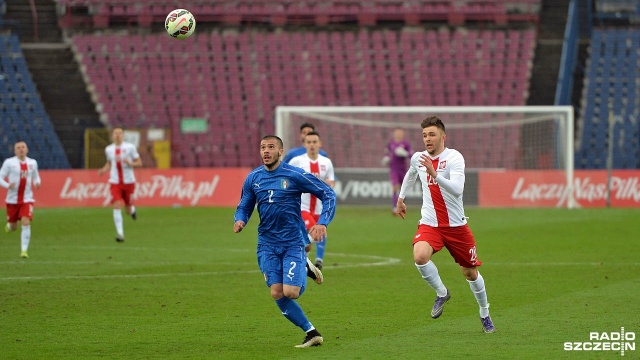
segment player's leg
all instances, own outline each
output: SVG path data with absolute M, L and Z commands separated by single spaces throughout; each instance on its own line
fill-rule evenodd
M 135 206 L 131 204 L 132 205 L 125 205 L 125 212 L 132 217 L 133 221 L 137 219 L 137 215 L 136 211 Z
M 308 260 L 303 248 L 298 246 L 293 246 L 287 248 L 282 261 L 283 297 L 276 301 L 283 312 L 284 316 L 305 332 L 305 337 L 302 343 L 296 347 L 301 348 L 322 345 L 323 339 L 321 335 L 310 322 L 299 305 L 295 300 L 304 293 L 306 285 L 305 266 Z
M 323 275 L 320 269 L 311 262 L 307 257 L 306 266 L 307 272 L 307 276 L 313 280 L 318 284 L 323 284 Z M 317 220 L 310 212 L 306 211 L 302 211 L 301 216 L 304 222 L 306 230 L 307 231 L 316 224 Z M 311 249 L 311 243 L 305 246 L 305 255 L 308 256 Z M 309 240 L 313 242 L 310 235 Z
M 28 258 L 28 250 L 30 242 L 31 236 L 30 222 L 31 222 L 33 214 L 33 204 L 29 204 L 25 203 L 20 208 L 20 212 L 19 212 L 21 224 L 21 258 Z
M 469 284 L 471 290 L 479 306 L 479 312 L 484 332 L 490 333 L 495 331 L 489 312 L 489 304 L 484 279 L 477 269 L 482 263 L 478 258 L 475 240 L 469 226 L 463 226 L 449 229 L 449 233 L 446 240 L 449 251 L 459 265 L 462 273 Z
M 4 228 L 4 229 L 6 233 L 10 233 L 16 230 L 17 230 L 18 224 L 17 220 L 12 222 L 7 222 Z
M 127 184 L 123 186 L 123 199 L 125 206 L 125 210 L 127 214 L 131 216 L 133 220 L 137 220 L 137 214 L 136 209 L 132 202 L 132 198 L 133 194 L 135 191 L 135 183 L 131 184 Z
M 404 180 L 404 176 L 408 171 L 405 169 L 401 169 L 391 168 L 389 175 L 391 182 L 391 186 L 393 190 L 393 195 L 391 199 L 392 200 L 391 204 L 393 215 L 397 215 L 396 210 L 396 206 L 398 203 L 398 197 L 400 194 L 400 189 L 402 186 L 402 181 Z
M 295 256 L 297 252 L 293 252 L 293 261 L 295 265 L 287 264 L 284 259 L 288 259 L 287 254 L 284 249 L 265 245 L 258 245 L 258 249 L 257 254 L 259 267 L 264 276 L 267 285 L 270 289 L 271 295 L 275 301 L 283 316 L 306 332 L 315 330 L 296 301 L 289 297 L 285 296 L 285 287 L 284 283 L 285 279 L 289 280 L 288 276 L 291 271 L 293 278 L 287 282 L 286 289 L 286 294 L 292 297 L 298 297 L 303 291 L 306 282 L 304 261 L 306 261 L 306 256 L 302 250 L 303 255 Z M 310 342 L 319 341 L 316 339 Z M 287 267 L 285 272 L 285 263 Z
M 111 191 L 113 210 L 113 219 L 117 234 L 116 239 L 117 242 L 124 242 L 124 234 L 123 223 L 122 210 L 121 210 L 124 205 L 123 194 L 121 190 L 117 184 L 111 184 Z
M 392 205 L 392 210 L 395 214 L 396 210 L 396 205 L 398 200 L 400 189 L 400 185 L 398 184 L 393 184 L 393 188 Z
M 10 233 L 17 230 L 19 218 L 19 213 L 20 205 L 16 204 L 6 204 L 7 214 L 7 223 L 4 228 L 6 233 Z
M 292 298 L 296 298 L 300 295 L 302 287 L 306 281 L 304 262 L 307 256 L 303 255 L 297 257 L 293 264 L 287 263 L 285 269 L 285 263 L 286 253 L 284 248 L 265 245 L 258 245 L 258 249 L 257 254 L 259 267 L 264 276 L 267 285 L 270 289 L 270 294 L 285 317 L 297 326 L 301 327 L 308 326 L 306 318 L 299 307 Z M 287 286 L 283 285 L 287 279 Z M 290 280 L 290 274 L 293 274 Z M 302 312 L 302 319 L 300 315 Z
M 461 270 L 469 285 L 472 292 L 478 303 L 481 322 L 485 333 L 493 333 L 495 329 L 489 313 L 489 305 L 484 279 L 477 269 L 476 267 L 469 268 L 461 266 Z
M 316 257 L 314 265 L 320 270 L 322 269 L 323 265 L 324 254 L 326 249 L 326 245 L 327 239 L 326 236 L 324 240 L 320 242 L 316 242 Z
M 405 172 L 400 173 L 392 168 L 390 171 L 390 180 L 392 187 L 393 192 L 392 201 L 392 211 L 395 216 L 396 213 L 396 207 L 402 182 L 404 178 Z
M 441 280 L 437 267 L 431 260 L 431 256 L 442 248 L 443 245 L 441 237 L 435 228 L 424 225 L 420 225 L 414 238 L 413 245 L 414 259 L 415 265 L 422 277 L 435 291 L 437 295 L 431 311 L 431 317 L 435 319 L 439 317 L 442 313 L 445 305 L 451 297 L 448 290 Z

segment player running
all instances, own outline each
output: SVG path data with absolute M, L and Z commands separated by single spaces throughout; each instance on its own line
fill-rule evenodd
M 4 230 L 8 233 L 15 231 L 18 225 L 19 220 L 21 224 L 21 258 L 28 258 L 28 252 L 31 236 L 30 224 L 33 219 L 33 215 L 34 203 L 33 188 L 40 189 L 41 181 L 38 171 L 37 160 L 27 157 L 28 149 L 26 142 L 21 141 L 14 144 L 14 150 L 15 156 L 5 160 L 0 170 L 0 186 L 8 190 L 6 195 L 7 223 Z
M 436 116 L 429 116 L 421 122 L 422 137 L 427 151 L 415 153 L 411 158 L 410 167 L 403 180 L 397 204 L 397 212 L 404 220 L 407 208 L 403 200 L 406 192 L 415 182 L 418 177 L 422 185 L 423 201 L 418 228 L 413 240 L 413 251 L 415 265 L 426 282 L 436 291 L 437 295 L 431 314 L 433 319 L 440 317 L 447 302 L 451 296 L 440 277 L 436 266 L 431 260 L 432 255 L 445 247 L 459 265 L 463 275 L 467 280 L 479 306 L 480 318 L 484 333 L 493 333 L 495 329 L 489 314 L 489 307 L 484 280 L 477 268 L 483 263 L 478 259 L 475 238 L 468 226 L 463 206 L 463 194 L 465 179 L 465 163 L 461 152 L 445 147 L 446 134 L 443 122 Z
M 133 168 L 142 166 L 142 161 L 135 145 L 124 141 L 124 129 L 121 127 L 114 127 L 112 134 L 113 143 L 109 145 L 105 148 L 105 152 L 107 161 L 103 167 L 98 170 L 99 177 L 105 172 L 109 172 L 109 179 L 113 208 L 113 218 L 117 233 L 116 242 L 124 242 L 124 227 L 121 209 L 125 206 L 125 212 L 132 217 L 133 221 L 137 219 L 136 209 L 133 204 L 132 197 L 135 191 L 136 181 Z
M 260 144 L 260 153 L 264 164 L 249 173 L 243 185 L 240 202 L 234 216 L 234 233 L 242 231 L 257 205 L 259 216 L 257 254 L 259 267 L 272 296 L 283 315 L 291 322 L 307 333 L 301 345 L 295 345 L 300 348 L 321 345 L 324 339 L 307 318 L 302 309 L 295 300 L 303 294 L 306 286 L 306 267 L 307 259 L 305 248 L 309 241 L 300 210 L 302 193 L 311 193 L 322 202 L 323 210 L 317 223 L 309 230 L 309 234 L 314 241 L 323 241 L 326 236 L 326 228 L 335 215 L 336 194 L 328 185 L 311 174 L 281 161 L 284 150 L 282 140 L 275 135 L 264 136 Z

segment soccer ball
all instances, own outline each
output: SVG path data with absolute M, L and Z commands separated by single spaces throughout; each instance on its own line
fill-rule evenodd
M 168 14 L 165 21 L 165 28 L 169 35 L 175 38 L 180 40 L 185 39 L 192 35 L 194 31 L 196 26 L 196 22 L 194 17 L 192 13 L 187 10 L 183 9 L 175 9 Z

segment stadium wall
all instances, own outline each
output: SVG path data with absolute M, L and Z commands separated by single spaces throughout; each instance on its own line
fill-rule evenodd
M 137 184 L 135 196 L 136 204 L 142 206 L 224 206 L 235 207 L 239 201 L 242 183 L 251 168 L 187 168 L 162 170 L 154 169 L 141 169 L 136 172 Z M 467 175 L 464 201 L 466 205 L 484 207 L 566 207 L 568 191 L 565 173 L 556 170 L 478 171 L 470 170 Z M 62 207 L 104 207 L 110 204 L 110 190 L 106 176 L 99 177 L 96 170 L 41 170 L 42 188 L 35 192 L 37 208 Z M 391 189 L 387 173 L 383 171 L 356 172 L 337 169 L 336 191 L 339 205 L 391 206 Z M 573 190 L 578 207 L 606 207 L 608 194 L 606 170 L 575 170 Z M 640 207 L 640 170 L 613 170 L 611 178 L 611 207 Z M 407 195 L 407 203 L 413 206 L 421 206 L 421 193 L 417 184 Z

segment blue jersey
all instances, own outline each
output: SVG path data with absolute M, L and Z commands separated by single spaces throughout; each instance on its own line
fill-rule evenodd
M 322 201 L 322 213 L 317 223 L 326 227 L 335 215 L 336 197 L 335 193 L 331 187 L 315 176 L 299 168 L 283 162 L 274 171 L 268 171 L 263 165 L 255 169 L 248 175 L 243 185 L 241 199 L 234 216 L 235 221 L 242 220 L 246 225 L 256 205 L 260 218 L 258 229 L 258 244 L 275 245 L 305 245 L 309 242 L 306 229 L 300 211 L 302 193 L 311 193 Z
M 297 147 L 289 150 L 287 154 L 285 156 L 282 161 L 286 163 L 289 163 L 294 157 L 306 154 L 307 150 L 304 146 L 300 147 Z M 320 149 L 318 154 L 328 157 L 327 153 L 324 150 Z

